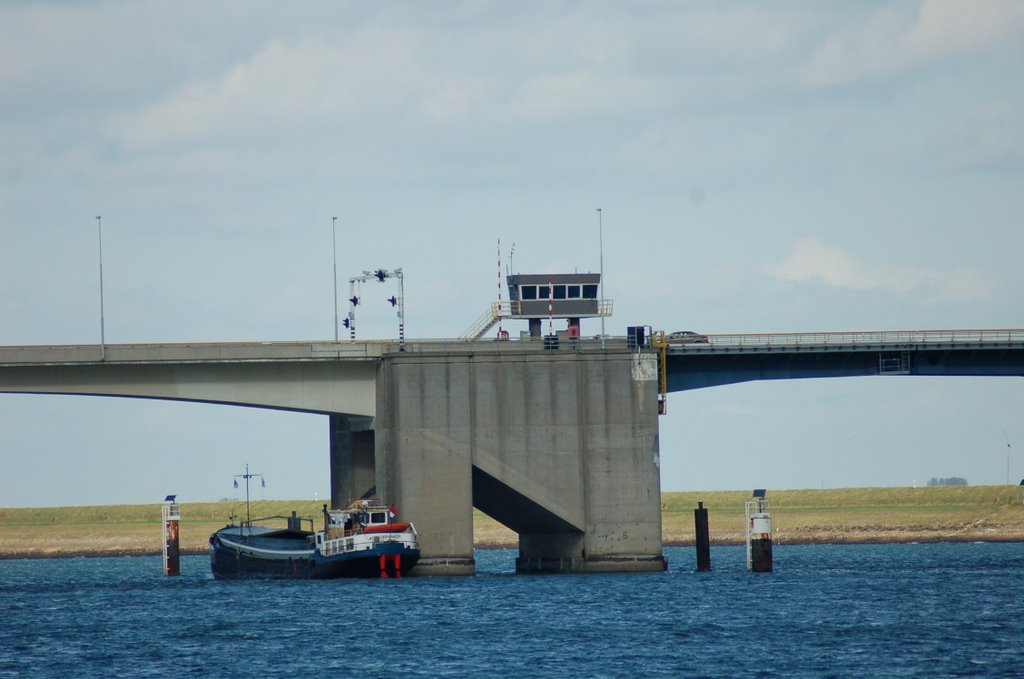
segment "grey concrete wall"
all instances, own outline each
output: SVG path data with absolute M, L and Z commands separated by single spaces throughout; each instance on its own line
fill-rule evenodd
M 378 490 L 417 524 L 423 555 L 421 572 L 472 572 L 472 505 L 478 507 L 520 534 L 520 570 L 662 570 L 657 423 L 656 357 L 620 351 L 586 355 L 565 351 L 495 355 L 391 356 L 382 365 L 376 420 Z
M 337 509 L 348 506 L 352 500 L 357 499 L 374 489 L 376 484 L 374 433 L 372 429 L 373 418 L 360 416 L 331 415 L 329 419 L 330 427 L 330 457 L 331 507 Z
M 397 356 L 387 359 L 381 364 L 377 403 L 378 416 L 375 427 L 378 495 L 398 507 L 400 518 L 413 521 L 419 533 L 422 557 L 415 571 L 420 574 L 466 575 L 474 573 L 472 517 L 471 451 L 469 441 L 472 424 L 469 364 L 462 360 L 430 359 Z

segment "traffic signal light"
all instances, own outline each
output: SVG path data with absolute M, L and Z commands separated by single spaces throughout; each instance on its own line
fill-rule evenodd
M 394 295 L 386 300 L 386 301 L 390 302 L 393 307 L 396 306 L 398 301 L 396 297 Z
M 347 329 L 350 328 L 350 319 L 346 318 L 342 321 L 344 327 Z
M 357 306 L 359 303 L 359 298 L 356 296 L 352 296 L 349 300 L 353 306 Z
M 378 279 L 379 282 L 384 282 L 388 275 L 386 271 L 382 269 L 378 269 L 373 275 Z

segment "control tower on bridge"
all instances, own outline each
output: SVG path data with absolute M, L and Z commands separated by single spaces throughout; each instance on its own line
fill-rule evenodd
M 613 305 L 612 301 L 603 299 L 601 294 L 601 275 L 597 273 L 566 273 L 562 274 L 516 274 L 507 276 L 508 302 L 492 302 L 488 311 L 461 337 L 467 339 L 478 339 L 500 322 L 507 320 L 526 319 L 529 324 L 529 337 L 540 338 L 543 334 L 544 321 L 565 320 L 567 325 L 558 328 L 559 332 L 574 338 L 580 336 L 580 321 L 584 318 L 611 317 Z

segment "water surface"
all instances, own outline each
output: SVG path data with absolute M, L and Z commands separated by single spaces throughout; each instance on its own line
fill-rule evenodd
M 514 575 L 514 550 L 479 550 L 477 577 L 357 581 L 216 581 L 210 576 L 207 557 L 183 557 L 181 577 L 163 577 L 160 557 L 90 558 L 0 561 L 0 676 L 336 676 L 633 676 L 791 677 L 814 676 L 1024 676 L 1024 544 L 961 544 L 776 546 L 774 574 L 746 574 L 743 547 L 714 547 L 712 573 L 695 573 L 694 548 L 665 548 L 671 565 L 667 573 L 536 576 Z

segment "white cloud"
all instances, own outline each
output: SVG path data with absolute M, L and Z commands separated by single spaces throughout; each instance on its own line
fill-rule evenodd
M 525 78 L 510 102 L 509 111 L 516 117 L 528 119 L 564 119 L 576 116 L 599 114 L 617 110 L 628 110 L 635 107 L 647 109 L 658 103 L 663 87 L 655 78 L 648 78 L 641 75 L 603 75 L 591 70 L 538 75 Z
M 221 60 L 193 70 L 191 76 L 108 124 L 109 135 L 130 152 L 234 140 L 239 135 L 274 138 L 280 128 L 311 125 L 364 126 L 411 125 L 430 135 L 430 125 L 479 130 L 507 124 L 526 126 L 640 116 L 642 124 L 679 120 L 681 109 L 748 100 L 792 70 L 778 63 L 790 63 L 819 23 L 813 13 L 766 11 L 759 9 L 673 9 L 667 12 L 610 10 L 600 13 L 564 8 L 535 14 L 496 11 L 459 17 L 460 25 L 361 22 L 269 40 L 226 67 Z
M 830 37 L 816 50 L 803 70 L 804 79 L 817 84 L 833 84 L 872 78 L 885 78 L 927 64 L 985 49 L 1024 32 L 1024 5 L 1014 0 L 994 0 L 986 2 L 962 2 L 958 0 L 923 0 L 915 11 L 909 11 L 906 5 L 887 5 L 866 19 Z
M 338 46 L 318 39 L 296 42 L 270 41 L 247 60 L 218 75 L 185 83 L 152 105 L 118 119 L 110 129 L 127 149 L 136 150 L 193 143 L 223 135 L 230 137 L 239 132 L 265 134 L 280 126 L 300 130 L 304 125 L 333 122 L 341 126 L 358 116 L 371 117 L 405 111 L 417 100 L 426 100 L 435 117 L 461 104 L 446 88 L 435 89 L 432 79 L 419 64 L 417 34 L 401 30 L 366 29 Z M 464 98 L 474 88 L 460 88 Z M 437 90 L 443 94 L 428 96 Z
M 219 74 L 184 83 L 149 106 L 127 114 L 110 124 L 110 132 L 126 150 L 139 151 L 234 137 L 237 133 L 275 134 L 276 129 L 320 125 L 332 127 L 360 124 L 374 128 L 410 124 L 421 129 L 437 126 L 486 127 L 490 125 L 576 120 L 583 116 L 627 113 L 656 106 L 667 87 L 662 81 L 639 72 L 606 72 L 591 64 L 568 64 L 536 71 L 512 57 L 501 75 L 488 74 L 485 63 L 461 64 L 445 62 L 446 55 L 433 50 L 431 44 L 445 36 L 426 34 L 413 29 L 364 27 L 336 44 L 323 39 L 269 43 L 248 59 Z M 491 63 L 507 58 L 486 47 L 481 61 Z
M 904 267 L 897 268 L 877 266 L 860 260 L 839 247 L 814 238 L 804 238 L 797 242 L 790 254 L 779 263 L 766 267 L 766 273 L 780 281 L 802 283 L 818 281 L 832 287 L 860 291 L 880 290 L 903 295 L 916 295 L 928 301 L 966 301 L 989 299 L 993 293 L 993 283 L 983 273 L 965 266 L 946 271 Z

